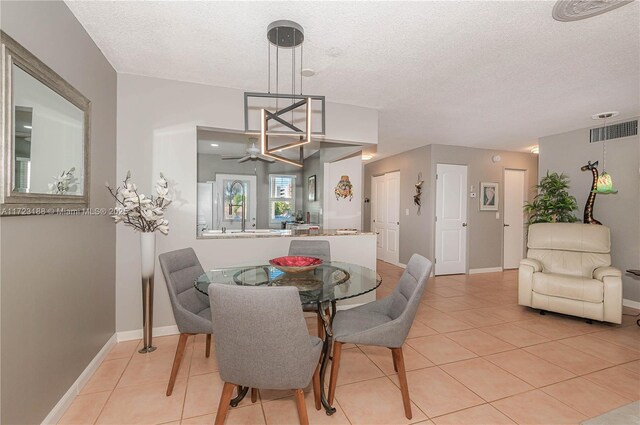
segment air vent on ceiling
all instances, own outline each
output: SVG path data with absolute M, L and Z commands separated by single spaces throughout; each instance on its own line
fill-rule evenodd
M 638 135 L 638 120 L 633 120 L 631 121 L 608 125 L 605 127 L 594 128 L 590 130 L 590 141 L 591 143 Z

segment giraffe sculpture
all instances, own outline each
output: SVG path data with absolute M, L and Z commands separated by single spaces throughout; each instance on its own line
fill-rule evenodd
M 598 166 L 598 161 L 593 162 L 588 161 L 587 165 L 581 166 L 581 171 L 585 171 L 590 170 L 592 174 L 593 178 L 591 189 L 587 200 L 584 209 L 584 213 L 583 222 L 586 224 L 592 224 L 601 225 L 602 223 L 597 220 L 593 217 L 593 208 L 596 196 L 595 190 L 597 189 L 598 171 L 596 167 Z

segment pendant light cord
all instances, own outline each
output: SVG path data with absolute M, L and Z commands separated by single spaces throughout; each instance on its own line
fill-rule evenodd
M 606 116 L 604 116 L 603 119 L 603 161 L 602 173 L 603 175 L 606 171 L 606 142 L 607 138 L 606 123 Z

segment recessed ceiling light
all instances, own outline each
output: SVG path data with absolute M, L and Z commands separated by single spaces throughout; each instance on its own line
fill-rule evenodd
M 592 119 L 597 120 L 601 120 L 601 119 L 614 117 L 619 115 L 619 112 L 617 111 L 609 111 L 607 112 L 603 112 L 592 115 Z
M 536 146 L 532 147 L 530 151 L 531 151 L 531 153 L 535 154 L 539 154 L 539 146 Z
M 217 147 L 220 146 L 216 143 L 211 143 L 210 146 L 213 147 Z
M 313 69 L 309 68 L 305 68 L 301 70 L 301 75 L 305 77 L 311 77 L 315 75 L 316 73 Z
M 23 127 L 27 129 L 32 129 L 32 126 L 30 125 L 24 125 Z
M 367 161 L 372 159 L 373 157 L 373 155 L 371 154 L 362 154 L 362 160 Z

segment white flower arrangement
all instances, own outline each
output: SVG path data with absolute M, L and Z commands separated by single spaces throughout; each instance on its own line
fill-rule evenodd
M 63 170 L 59 176 L 54 176 L 54 182 L 48 184 L 49 192 L 53 194 L 58 194 L 63 195 L 70 191 L 75 191 L 77 178 L 74 176 L 75 168 L 74 166 L 67 171 Z
M 145 232 L 153 232 L 157 230 L 166 235 L 169 231 L 168 220 L 164 218 L 164 212 L 171 203 L 171 200 L 168 195 L 169 190 L 167 181 L 161 172 L 156 184 L 157 197 L 147 197 L 143 194 L 138 194 L 137 187 L 131 180 L 130 170 L 123 182 L 123 185 L 118 187 L 114 190 L 106 183 L 107 188 L 116 201 L 115 213 L 112 217 L 116 223 L 122 222 L 126 225 L 133 227 L 136 231 Z

